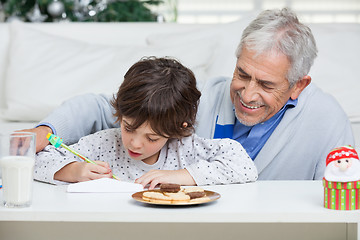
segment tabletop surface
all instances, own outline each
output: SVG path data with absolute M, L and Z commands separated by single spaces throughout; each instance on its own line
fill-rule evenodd
M 177 222 L 232 223 L 259 222 L 267 223 L 296 222 L 325 223 L 338 222 L 355 223 L 360 222 L 360 210 L 346 211 L 331 210 L 323 207 L 323 187 L 321 181 L 258 181 L 253 183 L 243 184 L 204 186 L 203 188 L 221 194 L 221 198 L 211 203 L 189 206 L 157 206 L 138 202 L 131 198 L 132 193 L 66 193 L 66 186 L 56 186 L 38 182 L 34 182 L 33 202 L 31 207 L 19 209 L 10 209 L 0 206 L 0 221 L 54 221 L 77 222 Z M 0 190 L 0 199 L 2 199 L 2 190 Z

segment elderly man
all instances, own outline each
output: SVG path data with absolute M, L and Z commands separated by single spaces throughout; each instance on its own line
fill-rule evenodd
M 330 150 L 338 146 L 354 144 L 351 126 L 344 112 L 332 96 L 324 93 L 311 82 L 311 78 L 308 74 L 317 54 L 315 41 L 310 29 L 298 21 L 296 15 L 288 9 L 263 11 L 244 31 L 237 52 L 237 61 L 232 79 L 218 78 L 208 80 L 203 87 L 197 118 L 196 134 L 208 138 L 232 138 L 241 143 L 252 158 L 258 169 L 259 180 L 286 179 L 321 179 L 324 173 L 326 156 Z M 66 102 L 41 122 L 37 128 L 31 130 L 38 134 L 38 150 L 44 148 L 47 143 L 45 137 L 47 132 L 52 131 L 60 136 L 68 143 L 74 142 L 83 136 L 105 128 L 118 127 L 114 120 L 108 96 L 90 94 L 77 97 Z

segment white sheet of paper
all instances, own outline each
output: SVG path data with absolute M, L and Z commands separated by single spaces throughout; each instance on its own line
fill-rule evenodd
M 82 182 L 71 184 L 67 187 L 67 192 L 82 193 L 101 193 L 122 192 L 126 192 L 133 193 L 144 190 L 142 185 L 141 184 L 119 181 L 114 179 L 106 178 L 102 178 L 100 179 Z

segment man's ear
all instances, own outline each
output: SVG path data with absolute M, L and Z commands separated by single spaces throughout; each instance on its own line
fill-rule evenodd
M 307 75 L 306 75 L 295 84 L 292 89 L 292 94 L 291 92 L 290 98 L 293 100 L 297 99 L 302 91 L 311 83 L 311 77 Z

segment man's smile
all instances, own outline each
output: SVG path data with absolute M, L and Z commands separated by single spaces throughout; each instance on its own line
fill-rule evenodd
M 240 103 L 245 107 L 251 109 L 257 109 L 263 106 L 263 104 L 256 103 L 255 105 L 247 105 L 242 99 L 240 92 L 238 90 L 237 95 L 238 93 Z

